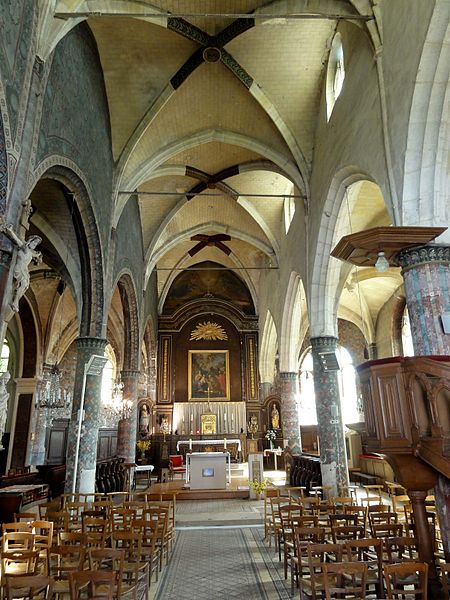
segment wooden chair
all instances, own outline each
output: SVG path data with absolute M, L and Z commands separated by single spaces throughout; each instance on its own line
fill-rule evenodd
M 29 512 L 20 512 L 18 513 L 14 513 L 14 521 L 17 522 L 30 522 L 36 519 L 37 514 Z
M 342 526 L 332 527 L 331 530 L 332 539 L 334 544 L 339 543 L 344 543 L 349 540 L 353 540 L 362 539 L 365 537 L 365 531 L 363 527 L 356 525 L 352 525 L 350 526 Z
M 40 560 L 43 560 L 45 567 L 45 574 L 49 575 L 50 571 L 49 558 L 49 552 L 53 542 L 53 521 L 34 520 L 31 524 L 34 537 L 34 550 L 39 551 Z
M 277 488 L 266 488 L 264 499 L 264 539 L 269 541 L 269 546 L 271 546 L 271 538 L 274 533 L 272 529 L 272 510 L 270 500 L 271 498 L 280 497 L 280 490 Z
M 2 538 L 2 551 L 5 552 L 19 551 L 30 552 L 34 550 L 34 534 L 30 531 L 20 531 L 14 530 L 12 531 L 4 532 Z
M 158 581 L 158 576 L 160 560 L 160 553 L 157 545 L 158 537 L 158 525 L 156 521 L 144 519 L 137 519 L 132 521 L 131 530 L 141 536 L 141 548 L 139 562 L 145 561 L 148 565 L 148 584 L 149 590 L 151 585 L 153 573 L 155 573 L 155 580 Z
M 138 590 L 143 588 L 146 598 L 150 584 L 150 567 L 143 551 L 142 533 L 137 531 L 132 527 L 131 531 L 118 530 L 113 535 L 113 539 L 114 547 L 124 551 L 125 556 L 124 569 L 124 573 L 135 580 Z M 157 569 L 159 565 L 159 556 L 156 561 Z
M 300 598 L 310 597 L 313 600 L 318 600 L 324 596 L 324 581 L 323 566 L 327 561 L 342 562 L 343 544 L 319 543 L 321 544 L 307 543 L 308 567 L 308 573 L 300 578 Z
M 71 531 L 69 532 L 59 532 L 57 540 L 57 545 L 78 545 L 87 546 L 87 539 L 85 534 L 81 532 L 75 532 Z
M 358 523 L 358 518 L 356 514 L 338 513 L 330 514 L 329 517 L 330 527 L 346 526 L 356 526 Z
M 32 533 L 31 521 L 25 522 L 21 522 L 15 521 L 10 523 L 2 523 L 2 533 L 17 532 L 25 532 Z
M 346 545 L 347 560 L 352 561 L 363 561 L 368 566 L 366 581 L 366 587 L 374 587 L 373 591 L 376 598 L 384 598 L 383 571 L 383 547 L 381 539 L 373 538 L 365 538 L 356 540 L 347 540 Z
M 384 566 L 384 575 L 388 600 L 404 600 L 408 598 L 427 600 L 428 570 L 428 563 L 412 561 L 413 562 L 405 562 L 387 565 Z
M 1 560 L 1 585 L 4 585 L 6 580 L 6 576 L 33 575 L 37 575 L 37 566 L 39 555 L 38 551 L 26 551 L 14 550 L 16 551 L 1 552 L 0 556 Z
M 324 585 L 326 600 L 330 600 L 333 598 L 343 598 L 347 599 L 356 598 L 366 599 L 366 591 L 367 565 L 363 562 L 354 561 L 352 562 L 346 562 L 326 563 L 323 565 Z
M 279 533 L 278 547 L 279 551 L 279 557 L 281 560 L 281 547 L 283 547 L 283 554 L 284 572 L 285 580 L 287 577 L 287 568 L 289 556 L 293 553 L 294 542 L 293 537 L 293 532 L 291 524 L 293 519 L 297 519 L 302 516 L 302 510 L 300 506 L 296 504 L 281 505 L 279 511 L 281 526 Z
M 368 516 L 368 510 L 367 506 L 355 505 L 344 505 L 343 510 L 344 514 L 356 515 L 357 519 L 357 523 L 355 524 L 362 526 L 367 530 Z
M 55 595 L 60 596 L 70 593 L 69 575 L 74 572 L 82 571 L 84 569 L 85 557 L 85 548 L 82 546 L 74 546 L 65 545 L 61 546 L 53 546 L 50 551 L 50 574 L 54 580 L 54 585 L 53 587 Z
M 405 561 L 414 561 L 419 560 L 418 546 L 416 538 L 405 536 L 393 537 L 385 539 L 385 543 L 387 555 L 387 559 L 389 563 L 396 563 Z
M 69 588 L 71 600 L 84 600 L 88 599 L 103 600 L 113 600 L 116 584 L 116 577 L 114 573 L 109 571 L 87 571 L 79 571 L 70 573 L 69 578 Z
M 86 545 L 89 547 L 97 547 L 101 548 L 106 546 L 111 536 L 110 526 L 110 522 L 107 518 L 99 517 L 85 516 L 86 512 L 82 514 L 82 533 L 84 533 L 86 537 Z
M 12 600 L 28 598 L 30 600 L 34 600 L 38 598 L 42 600 L 49 600 L 53 594 L 53 579 L 50 577 L 42 575 L 25 575 L 16 577 L 6 576 L 6 600 Z
M 114 596 L 117 600 L 131 596 L 136 599 L 137 585 L 137 577 L 131 578 L 128 571 L 126 579 L 124 576 L 124 565 L 125 553 L 123 549 L 109 548 L 91 548 L 88 550 L 89 564 L 90 571 L 106 571 L 114 573 L 115 577 L 115 583 Z
M 47 511 L 45 515 L 45 520 L 53 522 L 53 535 L 56 537 L 60 531 L 69 531 L 70 529 L 69 525 L 70 521 L 69 513 L 66 511 Z
M 306 526 L 308 527 L 294 527 L 294 549 L 290 559 L 291 577 L 291 593 L 294 594 L 294 582 L 298 588 L 299 580 L 303 575 L 304 570 L 307 566 L 308 557 L 307 554 L 307 547 L 310 543 L 319 544 L 324 544 L 326 541 L 326 530 L 322 527 Z
M 368 513 L 369 521 L 369 527 L 373 535 L 373 526 L 381 524 L 394 524 L 398 523 L 398 516 L 396 512 L 391 511 L 387 511 L 377 512 L 373 511 Z
M 48 520 L 47 512 L 56 512 L 61 510 L 61 503 L 60 498 L 52 501 L 41 503 L 38 506 L 39 515 L 39 519 L 43 520 L 44 519 Z

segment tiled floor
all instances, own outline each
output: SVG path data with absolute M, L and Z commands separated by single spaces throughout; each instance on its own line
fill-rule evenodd
M 283 568 L 273 548 L 268 548 L 263 539 L 263 523 L 264 501 L 231 499 L 227 500 L 182 501 L 177 503 L 177 539 L 169 565 L 164 567 L 158 584 L 152 583 L 150 600 L 231 600 L 235 598 L 250 600 L 287 600 L 291 598 L 288 587 L 283 576 Z

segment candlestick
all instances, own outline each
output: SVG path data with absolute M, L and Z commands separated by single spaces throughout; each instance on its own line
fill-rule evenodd
M 226 422 L 227 418 L 227 414 L 225 411 L 224 415 L 224 419 Z
M 189 439 L 189 450 L 192 451 L 192 439 Z

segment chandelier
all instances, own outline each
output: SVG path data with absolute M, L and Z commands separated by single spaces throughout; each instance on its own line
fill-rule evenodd
M 39 385 L 38 400 L 38 404 L 39 408 L 59 409 L 66 408 L 70 405 L 71 399 L 71 395 L 69 391 L 61 385 L 61 372 L 56 364 L 52 366 L 45 365 L 42 379 Z
M 115 417 L 119 416 L 123 419 L 128 419 L 131 415 L 132 401 L 123 397 L 124 384 L 119 379 L 113 384 L 111 398 L 104 403 L 104 407 L 111 417 Z

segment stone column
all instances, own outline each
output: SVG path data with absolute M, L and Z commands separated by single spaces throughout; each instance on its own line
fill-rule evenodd
M 82 424 L 75 488 L 76 492 L 91 493 L 95 491 L 95 478 L 99 421 L 99 414 L 101 399 L 101 375 L 85 375 L 85 368 L 93 354 L 103 356 L 107 341 L 105 339 L 90 337 L 77 338 L 77 363 L 75 377 L 72 411 L 68 437 L 66 465 L 66 480 L 65 489 L 67 493 L 72 492 L 75 469 L 75 463 L 78 429 L 78 412 L 82 401 L 83 387 L 85 387 L 84 394 L 84 418 Z
M 301 453 L 300 425 L 299 421 L 297 401 L 298 393 L 298 372 L 279 372 L 280 382 L 281 408 L 281 420 L 284 440 L 287 445 L 285 448 L 285 459 L 290 462 L 289 457 Z
M 314 381 L 320 450 L 322 481 L 322 486 L 330 486 L 330 492 L 332 496 L 341 495 L 340 490 L 349 485 L 348 469 L 340 397 L 337 371 L 327 371 L 323 370 L 320 352 L 335 352 L 337 347 L 337 338 L 330 336 L 311 338 L 312 351 L 314 370 Z
M 405 292 L 410 321 L 415 355 L 450 355 L 450 334 L 444 334 L 442 325 L 441 316 L 443 312 L 450 312 L 450 246 L 429 245 L 416 248 L 402 250 L 396 256 L 396 261 L 402 268 L 402 275 L 404 279 Z
M 128 400 L 132 402 L 130 410 L 126 417 L 119 421 L 117 447 L 117 455 L 122 458 L 127 463 L 134 463 L 136 455 L 137 427 L 137 396 L 139 375 L 139 371 L 129 370 L 125 370 L 121 372 L 121 380 L 124 386 L 123 391 L 123 397 L 124 401 Z

